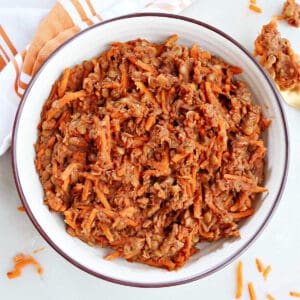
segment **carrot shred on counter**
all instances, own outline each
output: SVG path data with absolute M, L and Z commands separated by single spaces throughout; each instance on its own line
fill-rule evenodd
M 269 265 L 264 269 L 263 273 L 263 277 L 265 281 L 267 280 L 269 272 L 271 271 L 271 266 Z
M 275 21 L 273 22 L 284 20 L 284 17 L 281 15 L 275 15 L 272 17 L 272 21 Z
M 290 291 L 289 294 L 292 298 L 293 297 L 300 298 L 300 292 Z
M 13 261 L 16 263 L 21 261 L 24 260 L 25 257 L 24 254 L 18 254 L 20 255 L 15 255 L 17 256 L 13 257 Z
M 256 260 L 255 260 L 258 271 L 261 273 L 264 271 L 264 267 L 261 261 L 259 260 L 261 259 L 256 258 Z
M 243 262 L 241 261 L 239 261 L 237 267 L 237 286 L 236 295 L 236 299 L 240 299 L 242 297 L 243 283 Z
M 262 13 L 262 9 L 257 6 L 254 4 L 250 3 L 249 5 L 249 9 L 257 13 Z
M 21 274 L 22 269 L 28 265 L 33 265 L 37 270 L 38 274 L 42 274 L 43 273 L 43 269 L 37 261 L 31 256 L 26 256 L 22 254 L 19 254 L 13 258 L 14 264 L 15 262 L 14 269 L 14 270 L 10 272 L 7 272 L 7 276 L 9 279 L 13 279 L 20 276 Z
M 254 288 L 253 284 L 254 283 L 250 282 L 248 284 L 248 289 L 249 295 L 251 300 L 257 300 L 256 294 Z
M 24 206 L 20 206 L 16 209 L 18 209 L 18 211 L 23 212 L 25 212 L 25 210 Z
M 267 299 L 270 300 L 276 300 L 271 294 L 267 294 Z
M 46 247 L 40 247 L 42 248 L 35 249 L 33 252 L 33 254 L 36 254 L 46 249 L 44 248 Z

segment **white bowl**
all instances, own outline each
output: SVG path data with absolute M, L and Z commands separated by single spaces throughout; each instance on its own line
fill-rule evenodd
M 288 157 L 288 137 L 285 119 L 280 102 L 280 96 L 268 76 L 246 50 L 230 37 L 218 30 L 201 22 L 183 17 L 163 14 L 137 14 L 117 18 L 101 23 L 83 31 L 68 41 L 52 54 L 32 80 L 19 107 L 14 126 L 13 145 L 13 165 L 15 180 L 20 196 L 33 223 L 44 238 L 55 250 L 69 261 L 86 272 L 110 281 L 127 285 L 145 287 L 160 287 L 180 284 L 204 277 L 220 269 L 229 263 L 251 244 L 267 223 L 280 199 L 284 186 L 287 173 Z M 52 84 L 60 75 L 65 67 L 71 66 L 98 55 L 108 48 L 108 44 L 113 41 L 126 41 L 142 37 L 152 41 L 162 41 L 175 32 L 179 35 L 179 43 L 190 46 L 194 43 L 198 43 L 201 47 L 223 58 L 229 63 L 242 67 L 244 71 L 241 78 L 247 82 L 253 94 L 254 100 L 262 106 L 265 116 L 272 119 L 272 123 L 266 134 L 265 141 L 268 149 L 265 185 L 270 192 L 262 196 L 263 200 L 259 202 L 256 213 L 241 225 L 240 232 L 242 238 L 231 241 L 220 241 L 201 245 L 201 252 L 193 256 L 181 270 L 170 272 L 137 263 L 129 263 L 121 258 L 110 261 L 102 259 L 108 250 L 95 247 L 91 247 L 66 233 L 65 226 L 62 216 L 55 213 L 50 213 L 47 206 L 43 204 L 43 190 L 36 172 L 34 162 L 35 154 L 34 145 L 37 139 L 37 126 L 39 122 L 41 109 L 50 91 Z

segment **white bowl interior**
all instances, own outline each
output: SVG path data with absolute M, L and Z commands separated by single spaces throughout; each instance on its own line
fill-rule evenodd
M 187 280 L 204 274 L 219 267 L 245 248 L 260 230 L 268 217 L 276 201 L 285 171 L 286 149 L 286 136 L 283 117 L 273 91 L 262 72 L 257 67 L 253 61 L 236 45 L 219 34 L 203 26 L 179 19 L 160 16 L 144 16 L 133 18 L 121 19 L 90 29 L 67 43 L 48 60 L 37 75 L 33 84 L 28 91 L 27 98 L 23 105 L 15 131 L 14 147 L 15 155 L 15 168 L 23 194 L 34 218 L 39 225 L 57 247 L 74 261 L 93 272 L 98 273 L 106 277 L 137 285 L 160 285 L 172 284 Z M 146 266 L 138 263 L 129 263 L 121 259 L 107 261 L 102 258 L 109 250 L 91 247 L 66 233 L 62 217 L 54 213 L 50 213 L 47 206 L 43 205 L 43 191 L 34 164 L 35 152 L 33 146 L 37 139 L 37 125 L 40 119 L 40 112 L 54 82 L 61 74 L 65 67 L 74 65 L 84 60 L 93 58 L 108 48 L 108 44 L 113 41 L 126 41 L 142 37 L 154 41 L 162 41 L 167 37 L 175 32 L 180 36 L 179 43 L 190 46 L 195 42 L 203 48 L 224 58 L 227 62 L 241 67 L 245 70 L 241 77 L 246 80 L 252 91 L 254 100 L 262 105 L 265 115 L 272 119 L 272 124 L 268 131 L 266 143 L 268 147 L 266 185 L 269 191 L 263 198 L 255 215 L 245 222 L 240 230 L 242 238 L 231 241 L 201 244 L 202 251 L 196 255 L 179 271 L 171 272 Z

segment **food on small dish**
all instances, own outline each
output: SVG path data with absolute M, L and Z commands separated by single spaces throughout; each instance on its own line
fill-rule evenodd
M 286 1 L 283 6 L 282 11 L 282 16 L 289 24 L 293 26 L 298 27 L 300 26 L 300 5 L 294 0 L 286 0 Z
M 296 107 L 300 108 L 300 63 L 298 55 L 293 50 L 289 42 L 286 38 L 282 38 L 280 33 L 277 28 L 277 24 L 275 18 L 268 24 L 263 26 L 260 34 L 255 41 L 255 45 L 254 56 L 260 56 L 260 63 L 269 73 L 279 88 L 283 97 L 287 102 L 287 103 Z
M 154 43 L 143 39 L 112 43 L 110 49 L 94 59 L 65 70 L 60 80 L 56 81 L 42 111 L 36 150 L 36 166 L 45 194 L 44 202 L 53 211 L 61 213 L 64 217 L 68 233 L 89 244 L 114 249 L 105 259 L 119 257 L 170 270 L 179 269 L 197 250 L 197 243 L 239 236 L 239 221 L 253 215 L 255 195 L 267 191 L 262 185 L 264 177 L 264 158 L 266 151 L 261 135 L 270 123 L 262 115 L 261 107 L 253 103 L 251 94 L 246 83 L 237 79 L 236 75 L 243 71 L 239 68 L 228 64 L 222 59 L 194 45 L 190 48 L 176 44 L 177 35 L 173 35 L 163 43 Z

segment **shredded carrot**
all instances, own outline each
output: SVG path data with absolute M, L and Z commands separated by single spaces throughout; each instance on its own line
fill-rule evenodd
M 194 216 L 196 219 L 200 219 L 201 215 L 201 209 L 200 200 L 202 195 L 199 194 L 202 192 L 198 191 L 197 191 L 194 197 L 194 201 L 193 212 Z
M 95 58 L 91 60 L 92 63 L 94 67 L 97 65 L 97 58 Z
M 165 90 L 162 90 L 161 95 L 161 105 L 163 113 L 167 114 L 167 107 L 166 98 L 166 94 Z
M 292 298 L 293 297 L 300 298 L 300 292 L 290 291 L 289 294 Z
M 117 251 L 116 251 L 114 252 L 113 252 L 109 254 L 107 254 L 104 258 L 107 260 L 112 260 L 119 257 L 120 255 L 121 254 Z
M 14 257 L 13 259 L 15 263 L 14 270 L 10 272 L 7 272 L 7 277 L 10 279 L 12 279 L 20 276 L 21 274 L 22 269 L 26 266 L 31 264 L 36 268 L 38 273 L 41 274 L 43 273 L 43 269 L 37 261 L 31 256 L 29 256 L 25 257 L 25 256 L 21 254 Z
M 109 209 L 111 209 L 111 207 L 104 194 L 99 188 L 99 187 L 96 186 L 95 189 L 96 194 L 99 201 L 103 204 L 104 208 Z
M 113 89 L 119 88 L 120 86 L 121 85 L 117 82 L 106 82 L 102 84 L 102 88 Z
M 264 267 L 261 261 L 259 260 L 261 259 L 256 258 L 256 260 L 255 260 L 257 268 L 260 273 L 263 272 L 264 268 Z
M 33 254 L 37 254 L 38 253 L 45 250 L 45 247 L 40 247 L 42 248 L 35 249 L 33 252 Z
M 255 12 L 258 13 L 262 13 L 262 9 L 255 5 L 251 3 L 249 5 L 249 9 L 250 9 Z
M 121 65 L 120 63 L 121 80 L 121 86 L 124 90 L 125 89 L 128 87 L 128 79 L 129 81 L 128 74 L 128 67 L 124 61 Z
M 66 68 L 64 71 L 58 90 L 58 97 L 61 98 L 64 94 L 66 90 L 68 82 L 69 77 L 71 72 L 71 69 L 70 68 Z
M 257 300 L 256 294 L 254 288 L 253 284 L 254 283 L 250 282 L 248 284 L 248 289 L 249 295 L 251 300 Z
M 243 285 L 243 262 L 241 261 L 239 261 L 237 267 L 237 275 L 236 279 L 237 281 L 236 298 L 239 299 L 242 297 Z
M 55 117 L 56 114 L 60 112 L 61 108 L 68 104 L 69 103 L 82 97 L 86 95 L 86 93 L 84 90 L 80 90 L 80 91 L 69 93 L 64 95 L 59 101 L 56 106 L 50 109 L 47 114 L 47 120 L 49 120 Z
M 178 40 L 178 36 L 177 34 L 173 34 L 175 35 L 171 35 L 167 40 L 166 39 L 165 46 L 170 47 Z
M 264 281 L 265 280 L 267 280 L 268 275 L 271 270 L 271 266 L 269 265 L 264 269 L 263 274 Z
M 150 130 L 152 126 L 155 122 L 155 116 L 151 115 L 150 115 L 146 121 L 145 126 L 145 130 L 148 131 Z
M 177 153 L 172 157 L 172 161 L 175 163 L 179 162 L 180 161 L 189 155 L 189 153 Z
M 25 212 L 25 210 L 24 206 L 19 206 L 17 209 L 21 212 Z
M 243 73 L 243 69 L 242 69 L 239 67 L 235 66 L 231 66 L 229 69 L 233 74 L 237 75 Z
M 197 44 L 193 44 L 193 45 L 190 50 L 190 54 L 192 58 L 193 57 L 195 59 L 197 59 L 199 54 L 199 48 Z
M 236 220 L 239 219 L 240 219 L 253 215 L 255 211 L 254 209 L 247 209 L 249 210 L 245 210 L 245 211 L 229 213 L 229 214 L 232 218 Z
M 88 197 L 92 184 L 91 180 L 90 180 L 86 178 L 85 181 L 82 192 L 82 200 L 83 202 L 87 201 Z
M 199 55 L 201 58 L 207 59 L 211 59 L 211 54 L 207 51 L 201 51 Z
M 284 19 L 284 16 L 280 15 L 274 15 L 272 18 L 272 20 L 273 22 L 280 21 Z
M 97 215 L 98 211 L 96 208 L 93 208 L 90 213 L 88 217 L 84 220 L 82 224 L 82 228 L 89 234 L 92 229 L 92 225 Z
M 13 257 L 13 261 L 16 263 L 21 261 L 24 260 L 25 257 L 24 254 L 18 254 L 20 255 L 15 255 L 17 256 Z
M 142 94 L 146 95 L 148 100 L 150 100 L 156 107 L 157 105 L 157 104 L 156 100 L 154 96 L 145 85 L 141 82 L 135 82 L 136 87 L 139 89 Z
M 129 56 L 128 59 L 129 61 L 141 69 L 147 72 L 149 72 L 154 75 L 157 75 L 158 73 L 157 71 L 152 65 L 145 63 L 142 61 L 138 59 L 137 59 L 133 56 Z
M 267 299 L 270 300 L 276 300 L 271 294 L 267 294 Z
M 102 223 L 100 223 L 100 228 L 102 229 L 103 233 L 110 242 L 113 242 L 114 240 L 114 238 L 111 232 L 106 224 Z

